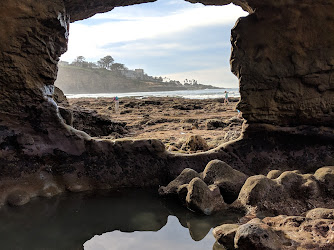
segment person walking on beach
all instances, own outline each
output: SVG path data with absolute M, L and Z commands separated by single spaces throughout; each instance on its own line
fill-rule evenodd
M 119 100 L 118 96 L 115 96 L 113 100 L 115 103 L 115 113 L 118 113 L 119 111 Z
M 225 106 L 226 105 L 229 103 L 228 98 L 228 92 L 227 91 L 223 92 L 225 93 L 224 102 Z

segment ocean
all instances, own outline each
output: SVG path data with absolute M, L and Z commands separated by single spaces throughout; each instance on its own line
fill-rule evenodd
M 142 92 L 138 92 L 116 93 L 107 93 L 85 94 L 65 94 L 69 98 L 93 98 L 108 97 L 112 98 L 117 95 L 119 98 L 126 97 L 134 97 L 138 98 L 153 97 L 179 97 L 191 99 L 205 99 L 222 98 L 226 95 L 223 93 L 227 90 L 229 97 L 240 97 L 239 88 L 226 88 L 224 89 L 215 89 L 193 90 L 182 90 L 174 91 Z

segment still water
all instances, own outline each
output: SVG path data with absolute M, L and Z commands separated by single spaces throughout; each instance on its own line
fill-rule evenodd
M 119 250 L 141 249 L 146 250 L 165 250 L 169 249 L 178 250 L 190 249 L 194 250 L 217 249 L 225 249 L 216 244 L 211 232 L 212 228 L 221 224 L 237 222 L 242 215 L 230 212 L 226 212 L 216 216 L 205 216 L 197 215 L 182 207 L 179 203 L 169 200 L 159 198 L 155 191 L 149 190 L 123 190 L 125 191 L 111 192 L 106 191 L 95 193 L 68 193 L 48 199 L 37 198 L 29 203 L 21 207 L 4 207 L 0 209 L 0 248 L 13 250 L 18 249 L 30 250 L 47 249 L 71 250 L 75 249 L 102 250 L 112 249 Z

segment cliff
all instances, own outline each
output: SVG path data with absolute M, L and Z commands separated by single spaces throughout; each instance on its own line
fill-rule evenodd
M 185 90 L 190 89 L 198 89 L 213 88 L 212 86 L 199 84 L 195 85 L 188 85 L 186 86 L 178 84 L 174 82 L 168 82 L 154 81 L 154 77 L 146 77 L 148 78 L 152 78 L 153 81 L 127 78 L 117 71 L 111 71 L 106 69 L 92 68 L 86 68 L 71 66 L 59 66 L 57 78 L 55 85 L 61 89 L 67 94 L 96 93 L 125 92 L 134 92 L 157 91 Z

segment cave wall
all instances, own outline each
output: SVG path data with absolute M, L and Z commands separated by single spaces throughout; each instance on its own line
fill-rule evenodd
M 232 30 L 232 46 L 231 65 L 233 73 L 238 76 L 240 83 L 240 90 L 242 98 L 239 107 L 248 123 L 265 123 L 286 126 L 311 125 L 316 126 L 334 126 L 334 24 L 333 16 L 334 10 L 334 1 L 285 1 L 287 4 L 268 6 L 259 6 L 254 13 L 245 18 L 241 18 Z
M 84 133 L 64 124 L 58 113 L 58 107 L 52 99 L 54 82 L 57 75 L 57 63 L 61 54 L 66 52 L 70 22 L 90 17 L 95 13 L 109 11 L 114 7 L 149 1 L 133 0 L 12 0 L 0 2 L 0 192 L 0 206 L 14 190 L 17 197 L 56 194 L 66 189 L 76 191 L 105 187 L 148 186 L 164 184 L 187 166 L 201 171 L 210 159 L 220 159 L 249 174 L 262 173 L 274 168 L 313 170 L 326 164 L 333 164 L 334 90 L 332 77 L 334 60 L 334 2 L 330 0 L 303 1 L 283 0 L 274 1 L 264 0 L 213 0 L 189 1 L 207 4 L 228 4 L 232 2 L 243 7 L 250 15 L 238 20 L 232 31 L 231 69 L 240 81 L 241 100 L 239 107 L 248 122 L 242 139 L 210 152 L 186 156 L 167 153 L 159 141 L 104 141 L 94 140 Z

